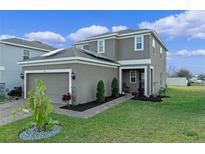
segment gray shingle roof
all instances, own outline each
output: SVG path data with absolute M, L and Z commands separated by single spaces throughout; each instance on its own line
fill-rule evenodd
M 51 51 L 57 49 L 51 46 L 38 41 L 31 41 L 23 39 L 17 38 L 10 38 L 8 39 L 4 39 L 0 40 L 1 41 L 5 42 L 6 43 L 10 43 L 17 44 L 30 47 L 38 48 L 46 50 L 50 50 Z
M 110 59 L 101 55 L 93 53 L 89 51 L 73 47 L 71 48 L 69 48 L 63 49 L 57 53 L 53 54 L 49 56 L 40 56 L 31 58 L 28 60 L 25 61 L 43 60 L 48 60 L 60 58 L 75 57 L 87 58 L 88 59 L 101 61 L 106 62 L 110 62 L 118 64 L 117 62 Z
M 87 38 L 88 39 L 92 39 L 93 37 L 97 37 L 111 34 L 115 34 L 116 32 L 117 35 L 122 34 L 130 33 L 134 32 L 138 32 L 148 30 L 150 29 L 125 29 L 127 30 L 123 30 L 115 32 L 110 32 L 97 35 Z

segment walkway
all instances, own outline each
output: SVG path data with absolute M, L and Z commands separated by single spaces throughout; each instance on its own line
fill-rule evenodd
M 124 96 L 109 102 L 95 107 L 82 112 L 68 110 L 59 108 L 63 104 L 59 105 L 55 104 L 55 107 L 54 112 L 60 114 L 71 116 L 82 118 L 87 118 L 91 117 L 108 109 L 125 101 L 128 100 L 134 96 L 129 95 L 125 95 L 127 96 Z
M 0 104 L 0 125 L 3 125 L 14 121 L 12 114 L 11 115 L 12 110 L 18 106 L 21 106 L 24 101 L 25 100 L 19 99 L 21 100 L 15 100 L 10 103 Z M 16 116 L 15 120 L 19 120 L 30 116 L 31 115 L 27 113 L 27 114 L 22 112 L 18 112 L 16 115 Z

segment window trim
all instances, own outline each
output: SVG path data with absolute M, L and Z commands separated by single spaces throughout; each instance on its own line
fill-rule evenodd
M 137 77 L 137 75 L 136 70 L 130 70 L 130 82 L 132 84 L 136 83 Z M 132 82 L 131 78 L 135 77 L 133 78 L 135 78 L 135 82 Z M 133 72 L 134 72 L 134 76 L 131 75 L 132 73 Z
M 144 35 L 136 35 L 134 41 L 134 47 L 135 51 L 140 51 L 144 50 Z M 142 42 L 142 47 L 139 49 L 137 49 L 137 44 L 136 40 L 137 42 L 137 37 L 141 37 L 142 39 L 141 44 Z
M 99 53 L 105 53 L 105 39 L 101 39 L 97 41 L 98 54 Z M 99 45 L 100 41 L 103 41 L 103 51 L 98 50 L 100 49 Z
M 30 57 L 30 51 L 26 49 L 24 49 L 23 52 L 23 60 L 28 60 Z M 28 55 L 25 54 L 27 51 Z M 25 58 L 26 57 L 28 58 Z

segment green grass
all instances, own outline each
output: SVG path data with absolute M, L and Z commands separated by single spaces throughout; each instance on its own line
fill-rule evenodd
M 61 133 L 48 139 L 39 140 L 38 142 L 205 142 L 205 87 L 196 86 L 198 87 L 171 87 L 168 91 L 169 98 L 164 99 L 164 103 L 150 103 L 130 100 L 88 119 L 83 119 L 53 114 L 53 117 L 63 123 L 64 127 Z M 23 120 L 17 121 L 7 125 L 0 127 L 0 142 L 23 142 L 18 139 L 18 133 L 23 129 L 30 118 L 28 118 Z
M 11 99 L 3 98 L 5 97 L 0 96 L 0 104 L 8 103 L 11 102 Z

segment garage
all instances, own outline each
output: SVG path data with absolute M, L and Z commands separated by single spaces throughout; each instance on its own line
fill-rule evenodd
M 35 81 L 38 79 L 43 81 L 47 88 L 46 95 L 51 98 L 52 102 L 55 103 L 63 103 L 62 100 L 62 95 L 71 90 L 69 90 L 71 86 L 69 83 L 70 82 L 69 78 L 70 78 L 69 72 L 53 72 L 49 71 L 47 72 L 43 71 L 45 72 L 31 72 L 26 74 L 26 91 L 28 95 L 28 91 L 34 88 L 35 86 Z

